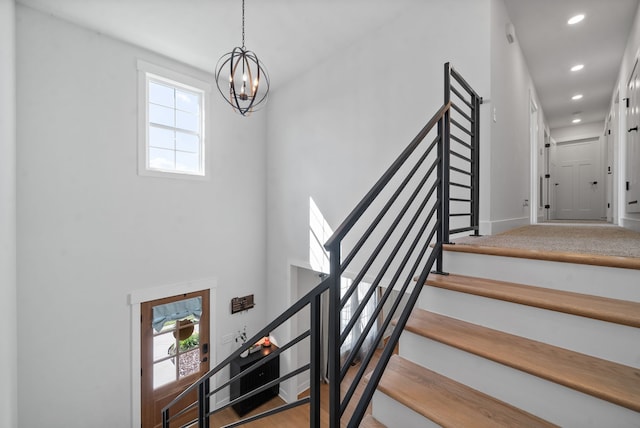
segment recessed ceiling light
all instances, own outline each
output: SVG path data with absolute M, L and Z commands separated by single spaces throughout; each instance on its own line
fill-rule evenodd
M 573 119 L 572 122 L 572 123 L 577 124 L 575 123 L 580 123 L 581 121 L 581 119 L 579 118 L 575 118 L 577 119 Z
M 582 64 L 578 64 L 574 66 L 571 69 L 571 71 L 575 72 L 576 71 L 582 70 L 584 67 L 584 65 Z
M 577 94 L 573 96 L 572 95 L 572 100 L 579 100 L 583 98 L 583 95 L 581 94 Z
M 579 14 L 570 18 L 567 22 L 569 25 L 573 25 L 578 23 L 582 21 L 585 17 L 585 15 L 583 14 Z

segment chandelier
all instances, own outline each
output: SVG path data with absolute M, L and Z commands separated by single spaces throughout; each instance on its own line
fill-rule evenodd
M 269 88 L 269 78 L 264 66 L 255 53 L 245 48 L 245 1 L 242 0 L 242 46 L 234 49 L 220 58 L 216 67 L 215 78 L 218 89 L 224 98 L 233 108 L 237 112 L 245 117 L 257 109 L 259 105 L 266 101 Z

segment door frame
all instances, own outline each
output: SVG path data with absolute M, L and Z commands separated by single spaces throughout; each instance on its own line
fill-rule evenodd
M 216 331 L 211 327 L 217 324 L 217 314 L 215 310 L 217 279 L 213 278 L 208 278 L 193 281 L 164 285 L 132 291 L 128 296 L 128 301 L 131 311 L 130 325 L 131 329 L 130 343 L 131 349 L 131 415 L 132 427 L 140 427 L 142 419 L 141 414 L 142 409 L 141 396 L 141 345 L 140 341 L 141 333 L 140 319 L 141 315 L 141 303 L 182 294 L 209 289 L 209 349 L 210 367 L 215 367 L 217 363 L 216 346 L 217 342 Z
M 529 126 L 530 154 L 529 194 L 529 218 L 530 224 L 537 224 L 538 222 L 539 205 L 538 198 L 538 156 L 539 134 L 539 109 L 534 97 L 533 91 L 530 89 Z

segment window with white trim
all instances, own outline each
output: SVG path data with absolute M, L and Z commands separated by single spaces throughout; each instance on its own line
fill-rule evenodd
M 139 174 L 144 175 L 202 178 L 206 176 L 205 159 L 206 151 L 205 126 L 206 122 L 205 110 L 209 85 L 196 79 L 140 61 L 138 61 L 140 92 Z

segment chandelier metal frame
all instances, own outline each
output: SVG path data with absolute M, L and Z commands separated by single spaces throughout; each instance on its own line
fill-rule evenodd
M 245 0 L 242 0 L 242 45 L 225 54 L 219 59 L 216 67 L 215 78 L 218 89 L 225 100 L 232 106 L 234 110 L 242 115 L 247 116 L 261 107 L 266 100 L 269 90 L 270 83 L 268 74 L 264 65 L 253 51 L 246 49 L 245 44 Z

